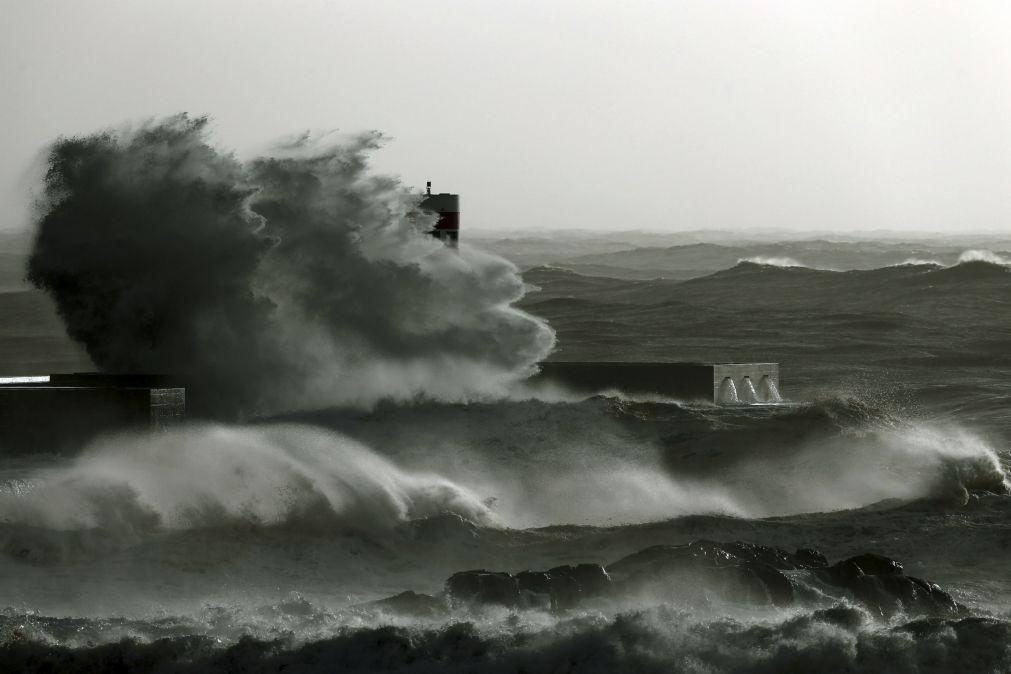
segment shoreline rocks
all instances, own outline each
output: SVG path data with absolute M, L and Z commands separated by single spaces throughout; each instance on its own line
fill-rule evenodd
M 620 603 L 650 599 L 697 608 L 724 604 L 780 608 L 846 603 L 853 603 L 882 618 L 901 613 L 935 616 L 959 616 L 965 609 L 937 584 L 905 574 L 901 562 L 876 553 L 865 553 L 831 564 L 820 551 L 803 548 L 792 552 L 779 548 L 740 541 L 725 543 L 701 539 L 682 545 L 654 545 L 607 565 L 583 564 L 560 566 L 543 571 L 527 570 L 516 573 L 480 569 L 457 572 L 446 581 L 444 593 L 436 597 L 407 592 L 368 605 L 380 609 L 418 616 L 432 616 L 453 608 L 473 610 L 494 607 L 516 610 L 541 610 L 558 612 L 610 602 Z

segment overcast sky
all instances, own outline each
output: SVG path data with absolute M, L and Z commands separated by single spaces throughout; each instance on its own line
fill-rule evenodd
M 1011 231 L 1011 3 L 1000 1 L 709 1 L 390 0 L 0 0 L 0 196 L 5 206 L 0 228 L 23 225 L 30 169 L 52 138 L 180 111 L 212 116 L 215 142 L 248 156 L 276 137 L 307 129 L 382 130 L 393 139 L 374 159 L 378 170 L 399 175 L 407 184 L 461 193 L 463 228 L 652 228 L 659 229 L 783 227 L 844 231 L 873 228 Z

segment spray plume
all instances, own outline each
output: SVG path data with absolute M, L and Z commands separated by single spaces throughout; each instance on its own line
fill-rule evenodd
M 330 143 L 303 136 L 265 156 L 244 163 L 208 144 L 206 119 L 179 115 L 133 129 L 58 140 L 51 151 L 27 278 L 53 297 L 70 336 L 81 343 L 101 370 L 162 372 L 178 375 L 202 395 L 201 406 L 211 414 L 249 414 L 331 404 L 367 406 L 379 400 L 424 397 L 453 400 L 501 394 L 509 383 L 526 375 L 554 346 L 554 333 L 544 322 L 513 307 L 525 287 L 516 267 L 503 259 L 463 246 L 458 255 L 424 234 L 435 216 L 413 213 L 419 200 L 393 178 L 369 174 L 367 157 L 383 140 L 376 132 Z

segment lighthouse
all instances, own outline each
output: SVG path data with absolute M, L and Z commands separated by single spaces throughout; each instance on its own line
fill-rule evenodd
M 445 193 L 432 194 L 430 180 L 426 184 L 426 193 L 418 207 L 422 209 L 437 214 L 438 218 L 434 228 L 430 233 L 451 247 L 457 248 L 459 238 L 459 194 Z

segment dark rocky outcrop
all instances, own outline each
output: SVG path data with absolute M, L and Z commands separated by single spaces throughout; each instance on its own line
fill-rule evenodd
M 828 565 L 825 557 L 816 551 L 804 549 L 791 553 L 778 548 L 743 542 L 721 543 L 700 539 L 685 545 L 659 545 L 650 547 L 621 559 L 607 566 L 608 573 L 615 579 L 627 579 L 649 573 L 666 573 L 688 569 L 734 567 L 746 564 L 760 564 L 779 570 L 810 569 L 824 567 Z
M 543 572 L 525 571 L 515 575 L 502 572 L 490 572 L 482 570 L 467 571 L 456 573 L 447 580 L 446 591 L 454 603 L 498 605 L 513 608 L 531 608 L 562 609 L 575 607 L 580 601 L 609 595 L 612 580 L 600 565 L 590 564 L 581 564 L 574 566 L 559 566 Z
M 834 565 L 828 571 L 828 575 L 842 583 L 857 577 L 865 575 L 881 576 L 886 575 L 902 575 L 904 571 L 902 564 L 884 556 L 872 553 L 867 553 L 849 558 Z
M 456 573 L 447 580 L 443 597 L 404 593 L 371 605 L 375 607 L 423 616 L 436 614 L 451 607 L 476 608 L 496 606 L 515 609 L 567 610 L 605 600 L 620 602 L 645 598 L 698 607 L 730 603 L 780 607 L 799 605 L 815 606 L 829 602 L 851 602 L 862 606 L 875 615 L 888 616 L 901 612 L 920 615 L 955 616 L 964 612 L 951 596 L 937 585 L 905 574 L 901 562 L 869 552 L 830 565 L 824 555 L 813 549 L 788 550 L 746 542 L 721 543 L 702 539 L 683 545 L 656 545 L 637 552 L 604 567 L 593 563 L 554 567 L 545 571 L 526 570 L 515 574 L 475 569 Z
M 446 592 L 454 602 L 474 603 L 490 605 L 499 605 L 509 607 L 519 607 L 521 603 L 521 595 L 516 577 L 511 574 L 503 572 L 491 572 L 483 570 L 475 570 L 455 573 L 446 581 Z
M 904 575 L 903 564 L 882 555 L 867 553 L 841 561 L 830 567 L 818 571 L 816 577 L 829 585 L 845 590 L 852 599 L 878 615 L 887 616 L 900 612 L 927 614 L 955 615 L 961 613 L 962 609 L 952 597 L 937 585 L 919 578 Z
M 796 601 L 799 589 L 794 581 L 783 572 L 826 567 L 828 562 L 821 554 L 811 550 L 801 550 L 793 553 L 777 548 L 744 542 L 722 543 L 699 539 L 686 545 L 660 545 L 651 547 L 617 561 L 607 567 L 608 573 L 622 586 L 619 594 L 638 595 L 648 594 L 660 598 L 696 605 L 705 605 L 715 601 L 724 601 L 788 606 Z

